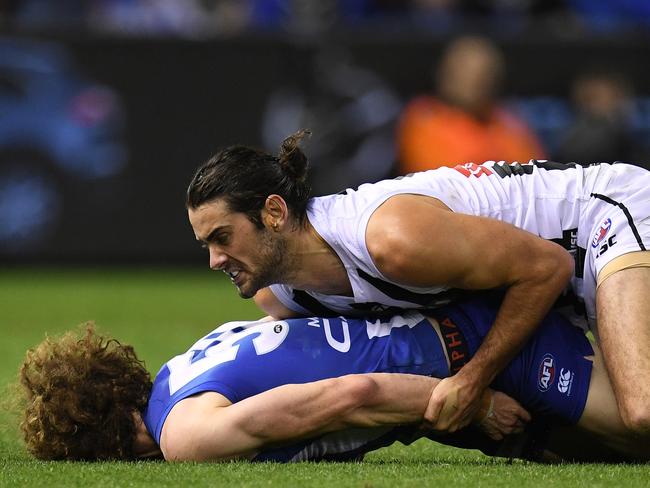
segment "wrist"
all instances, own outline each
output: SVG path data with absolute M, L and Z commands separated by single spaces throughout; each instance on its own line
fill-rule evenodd
M 465 384 L 470 385 L 477 390 L 482 391 L 486 389 L 491 383 L 496 375 L 497 374 L 492 375 L 490 368 L 478 363 L 473 364 L 473 361 L 470 361 L 454 375 L 455 378 Z
M 473 418 L 473 423 L 477 424 L 481 424 L 482 422 L 493 414 L 494 400 L 493 393 L 491 389 L 486 389 L 483 393 L 481 399 L 479 408 Z

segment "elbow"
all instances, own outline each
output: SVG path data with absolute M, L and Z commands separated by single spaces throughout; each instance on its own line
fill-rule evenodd
M 553 273 L 556 278 L 563 288 L 566 285 L 574 274 L 575 261 L 572 255 L 562 247 L 556 244 L 555 257 L 556 264 L 554 267 L 555 273 Z
M 537 268 L 533 268 L 539 282 L 543 283 L 547 285 L 553 284 L 553 287 L 560 291 L 568 284 L 574 273 L 574 268 L 575 264 L 573 256 L 563 248 L 557 244 L 553 243 L 548 243 L 552 245 L 545 254 L 545 259 L 539 259 Z

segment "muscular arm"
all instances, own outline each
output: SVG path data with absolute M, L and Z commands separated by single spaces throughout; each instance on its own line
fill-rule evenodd
M 369 222 L 366 233 L 368 248 L 377 267 L 385 276 L 396 282 L 414 286 L 446 285 L 454 288 L 473 289 L 506 288 L 505 297 L 492 328 L 472 360 L 453 378 L 444 381 L 462 386 L 458 400 L 460 406 L 474 404 L 480 393 L 519 350 L 568 282 L 573 270 L 573 261 L 570 255 L 559 246 L 506 223 L 490 219 L 454 213 L 443 207 L 434 199 L 413 195 L 401 195 L 392 198 L 379 207 Z M 439 401 L 436 410 L 443 406 Z
M 173 408 L 165 422 L 161 439 L 161 448 L 167 460 L 193 460 L 197 461 L 222 460 L 251 456 L 264 447 L 312 437 L 322 434 L 351 427 L 369 427 L 421 422 L 430 395 L 439 379 L 416 375 L 375 373 L 362 375 L 351 375 L 304 384 L 281 386 L 231 405 L 222 395 L 210 392 L 183 400 Z
M 387 373 L 372 373 L 345 376 L 303 384 L 284 385 L 233 404 L 220 394 L 208 392 L 185 399 L 173 407 L 164 424 L 160 446 L 165 458 L 171 461 L 219 461 L 252 457 L 263 448 L 281 445 L 352 427 L 365 428 L 387 425 L 421 423 L 431 393 L 440 380 L 427 376 Z M 527 412 L 514 400 L 502 393 L 489 390 L 482 400 L 482 406 L 474 420 L 491 437 L 497 440 L 508 434 L 521 431 L 524 422 L 530 420 Z

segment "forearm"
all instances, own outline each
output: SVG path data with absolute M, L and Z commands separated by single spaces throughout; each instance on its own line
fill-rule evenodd
M 186 409 L 181 413 L 177 411 L 174 421 L 167 420 L 165 441 L 161 445 L 167 460 L 213 461 L 251 457 L 264 448 L 288 444 L 327 433 L 353 427 L 366 428 L 422 422 L 429 397 L 440 379 L 417 375 L 377 373 L 375 374 L 352 375 L 302 384 L 281 386 L 229 406 L 216 407 L 209 393 L 184 401 Z M 484 417 L 490 404 L 490 396 L 486 396 L 485 410 L 477 420 Z
M 232 406 L 239 409 L 238 415 L 248 420 L 242 423 L 242 427 L 250 437 L 263 445 L 309 437 L 350 427 L 368 427 L 421 422 L 430 394 L 439 380 L 419 375 L 373 373 L 362 375 L 352 375 L 300 385 L 285 385 Z
M 459 372 L 465 375 L 472 376 L 485 386 L 491 383 L 494 378 L 515 356 L 542 321 L 559 295 L 566 286 L 573 270 L 572 265 L 566 259 L 569 253 L 556 255 L 559 262 L 549 257 L 548 264 L 542 262 L 531 269 L 528 275 L 508 286 L 494 323 L 471 361 Z
M 391 425 L 421 422 L 431 393 L 440 380 L 436 378 L 426 376 L 405 374 L 375 373 L 363 375 L 363 380 L 368 382 L 368 386 L 364 390 L 364 395 L 357 406 L 347 412 L 340 420 L 342 427 L 371 427 L 383 425 Z

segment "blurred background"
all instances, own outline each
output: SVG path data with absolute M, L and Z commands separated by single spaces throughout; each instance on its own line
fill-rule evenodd
M 184 209 L 184 190 L 195 167 L 223 146 L 241 142 L 276 152 L 283 137 L 300 128 L 312 128 L 313 136 L 306 147 L 312 163 L 312 183 L 316 194 L 332 193 L 365 182 L 447 164 L 539 158 L 584 162 L 624 160 L 646 165 L 650 162 L 650 2 L 644 0 L 7 0 L 0 0 L 0 265 L 202 264 L 207 270 L 207 261 L 193 238 Z
M 184 190 L 195 168 L 223 146 L 241 143 L 276 152 L 283 138 L 301 127 L 312 128 L 313 136 L 305 145 L 312 164 L 311 181 L 315 194 L 325 194 L 400 174 L 457 163 L 542 158 L 581 162 L 625 160 L 648 166 L 650 159 L 650 0 L 0 0 L 0 332 L 0 387 L 14 378 L 24 352 L 43 338 L 90 319 L 122 341 L 133 344 L 152 372 L 218 323 L 260 317 L 252 301 L 240 300 L 225 274 L 208 272 L 207 257 L 195 241 L 184 210 Z M 51 466 L 22 463 L 25 454 L 15 436 L 17 421 L 6 418 L 0 402 L 0 458 L 12 460 L 9 477 L 21 486 L 31 485 L 39 472 L 51 473 Z M 168 470 L 154 478 L 168 484 Z M 106 484 L 116 484 L 109 469 Z

